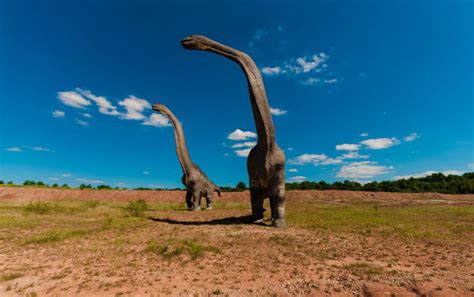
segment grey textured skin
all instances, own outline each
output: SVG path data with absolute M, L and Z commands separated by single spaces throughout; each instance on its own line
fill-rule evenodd
M 200 207 L 201 197 L 206 198 L 206 209 L 212 209 L 213 193 L 215 190 L 220 197 L 221 195 L 219 187 L 215 185 L 197 165 L 193 163 L 189 155 L 182 126 L 176 117 L 165 105 L 159 104 L 153 104 L 152 109 L 165 115 L 171 122 L 174 128 L 174 131 L 177 156 L 183 171 L 182 182 L 187 189 L 186 196 L 186 201 L 188 209 L 196 211 L 201 209 Z
M 259 71 L 251 57 L 242 52 L 212 40 L 204 36 L 197 35 L 193 35 L 185 38 L 180 42 L 185 49 L 208 51 L 225 57 L 233 61 L 239 65 L 246 76 L 251 104 L 258 137 L 257 145 L 251 150 L 247 162 L 247 167 L 250 183 L 250 190 L 252 210 L 252 221 L 258 221 L 262 220 L 264 211 L 263 204 L 265 198 L 270 198 L 272 224 L 277 227 L 286 227 L 285 214 L 285 155 L 275 142 L 275 133 L 272 118 L 270 111 L 262 78 Z

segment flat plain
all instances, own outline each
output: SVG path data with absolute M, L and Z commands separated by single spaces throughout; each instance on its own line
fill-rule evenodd
M 190 212 L 185 209 L 183 191 L 76 190 L 0 187 L 0 296 L 160 296 L 164 295 L 201 296 L 354 296 L 474 296 L 474 195 L 445 195 L 429 193 L 413 194 L 334 191 L 290 191 L 287 195 L 287 219 L 289 227 L 285 229 L 271 228 L 269 217 L 261 224 L 246 223 L 250 205 L 248 192 L 224 193 L 222 198 L 216 198 L 213 210 Z

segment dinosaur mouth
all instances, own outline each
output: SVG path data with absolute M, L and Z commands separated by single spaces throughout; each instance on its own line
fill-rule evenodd
M 184 48 L 191 49 L 193 49 L 197 47 L 197 43 L 193 37 L 191 36 L 182 39 L 181 44 Z

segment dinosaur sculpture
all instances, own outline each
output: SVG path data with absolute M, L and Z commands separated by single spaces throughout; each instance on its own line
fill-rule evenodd
M 264 211 L 263 204 L 265 198 L 270 198 L 272 224 L 277 227 L 286 227 L 285 214 L 285 155 L 275 142 L 275 134 L 274 127 L 270 111 L 262 78 L 259 71 L 254 62 L 247 54 L 212 40 L 204 36 L 197 35 L 193 35 L 183 39 L 181 43 L 184 48 L 192 50 L 197 50 L 208 51 L 225 57 L 233 61 L 239 65 L 243 71 L 247 80 L 251 104 L 258 137 L 257 145 L 250 152 L 247 161 L 247 166 L 250 182 L 250 189 L 252 212 L 252 221 L 258 221 L 262 220 Z
M 206 197 L 206 209 L 212 209 L 212 201 L 213 192 L 216 191 L 220 197 L 221 195 L 220 188 L 210 181 L 206 175 L 197 165 L 193 163 L 189 155 L 181 123 L 180 123 L 176 117 L 165 105 L 159 104 L 153 104 L 152 109 L 165 115 L 171 122 L 174 128 L 174 131 L 177 156 L 183 171 L 182 182 L 187 191 L 186 196 L 186 202 L 188 209 L 196 211 L 201 209 L 200 207 L 201 197 Z

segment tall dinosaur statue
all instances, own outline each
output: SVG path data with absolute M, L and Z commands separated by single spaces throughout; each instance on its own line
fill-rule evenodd
M 208 51 L 225 57 L 233 61 L 239 65 L 246 76 L 253 113 L 255 123 L 258 136 L 258 140 L 257 144 L 250 152 L 247 161 L 247 166 L 250 182 L 250 190 L 252 210 L 252 220 L 257 221 L 262 220 L 264 211 L 263 204 L 265 198 L 270 198 L 272 224 L 277 227 L 286 227 L 285 214 L 285 155 L 275 142 L 275 133 L 272 118 L 270 111 L 262 78 L 259 71 L 251 57 L 240 51 L 212 40 L 204 36 L 197 35 L 193 35 L 183 39 L 181 43 L 184 48 L 192 50 L 197 50 Z
M 185 186 L 187 191 L 186 196 L 186 201 L 188 209 L 196 210 L 200 210 L 201 197 L 206 197 L 206 209 L 212 209 L 212 200 L 213 192 L 216 191 L 220 197 L 221 195 L 220 188 L 213 183 L 199 167 L 191 160 L 185 140 L 183 129 L 181 124 L 173 113 L 163 104 L 153 104 L 152 109 L 165 115 L 171 122 L 174 128 L 174 132 L 176 148 L 176 152 L 183 172 L 182 181 L 183 185 Z

